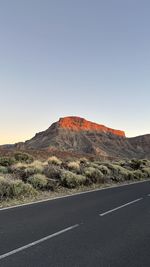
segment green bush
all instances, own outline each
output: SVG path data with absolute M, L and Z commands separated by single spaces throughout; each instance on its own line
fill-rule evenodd
M 148 165 L 149 163 L 149 161 L 145 159 L 142 160 L 141 158 L 141 160 L 133 159 L 130 161 L 130 165 L 132 169 L 137 170 L 142 168 Z
M 0 178 L 0 199 L 2 200 L 12 198 L 20 198 L 25 197 L 34 196 L 38 193 L 36 191 L 31 185 L 23 183 L 21 180 L 11 180 L 1 177 Z
M 116 164 L 122 166 L 120 167 L 124 167 L 126 163 L 126 161 L 125 160 L 121 160 L 117 162 L 116 163 Z
M 101 165 L 97 168 L 105 175 L 109 175 L 110 174 L 110 170 L 108 169 L 109 168 L 104 165 Z
M 10 166 L 15 163 L 15 159 L 12 157 L 0 157 L 0 166 L 6 166 L 4 167 Z
M 11 182 L 9 180 L 2 177 L 0 177 L 0 199 L 2 200 L 7 198 L 12 197 L 11 188 L 11 184 L 10 186 Z
M 33 186 L 27 183 L 25 183 L 20 180 L 15 180 L 11 182 L 11 191 L 12 197 L 18 198 L 27 197 L 35 196 L 37 195 L 37 191 L 32 187 Z
M 128 170 L 120 166 L 115 163 L 116 164 L 108 163 L 106 165 L 109 169 L 111 171 L 111 175 L 115 178 L 119 180 L 127 179 L 128 175 Z
M 89 167 L 97 169 L 99 168 L 99 164 L 98 164 L 95 162 L 89 162 L 88 166 L 86 167 Z
M 146 167 L 141 170 L 147 175 L 145 176 L 150 177 L 150 167 Z
M 46 185 L 47 190 L 49 190 L 54 191 L 57 187 L 59 185 L 57 181 L 53 179 L 48 178 L 47 181 L 47 187 Z
M 98 169 L 92 167 L 88 167 L 84 169 L 84 173 L 87 179 L 87 182 L 92 183 L 103 183 L 104 181 L 104 176 L 102 172 Z
M 134 180 L 134 172 L 130 170 L 127 170 L 128 174 L 126 180 L 130 180 L 128 181 L 132 180 L 130 181 Z
M 61 178 L 62 185 L 69 188 L 75 188 L 79 186 L 84 184 L 86 180 L 86 177 L 82 176 L 83 175 L 78 175 L 69 171 L 63 171 Z
M 9 173 L 8 172 L 8 168 L 4 166 L 0 166 L 0 173 L 5 174 Z
M 34 174 L 34 175 L 30 177 L 27 179 L 28 183 L 30 183 L 35 189 L 44 190 L 47 188 L 48 180 L 46 176 L 44 175 L 38 174 Z
M 140 180 L 141 179 L 146 178 L 146 174 L 144 173 L 140 170 L 135 170 L 134 172 L 133 170 L 134 179 Z
M 24 162 L 30 164 L 28 163 L 32 163 L 34 159 L 31 155 L 27 153 L 26 153 L 19 152 L 15 153 L 14 157 L 16 161 L 20 162 Z
M 110 169 L 112 178 L 111 179 L 116 182 L 127 180 L 131 180 L 138 179 L 138 180 L 146 178 L 148 175 L 149 174 L 145 171 L 143 171 L 150 168 L 146 167 L 144 167 L 149 165 L 149 161 L 147 160 L 142 160 L 132 159 L 134 160 L 126 161 L 122 162 L 121 164 L 122 166 L 119 166 L 120 162 L 115 162 L 114 164 L 110 163 L 108 163 L 106 164 L 109 169 Z M 123 165 L 125 167 L 122 167 Z

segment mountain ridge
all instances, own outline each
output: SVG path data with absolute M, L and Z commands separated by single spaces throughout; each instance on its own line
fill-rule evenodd
M 125 135 L 125 132 L 120 130 L 116 130 L 97 123 L 91 122 L 82 118 L 74 116 L 67 117 L 61 118 L 56 122 L 55 122 L 46 130 L 38 133 L 31 139 L 21 143 L 18 143 L 9 147 L 4 145 L 3 148 L 17 149 L 19 150 L 23 149 L 28 150 L 32 149 L 37 150 L 51 150 L 66 151 L 74 153 L 83 154 L 88 154 L 105 157 L 132 158 L 150 158 L 150 134 L 127 138 Z
M 125 138 L 125 132 L 120 130 L 116 130 L 105 126 L 97 123 L 92 122 L 80 117 L 74 116 L 70 116 L 68 117 L 60 118 L 58 122 L 59 126 L 62 128 L 71 129 L 69 130 L 78 131 L 92 131 L 109 132 L 115 134 L 119 136 L 124 136 Z

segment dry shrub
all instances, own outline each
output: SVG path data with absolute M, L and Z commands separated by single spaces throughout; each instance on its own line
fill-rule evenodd
M 20 198 L 32 196 L 34 196 L 38 193 L 36 191 L 31 185 L 23 183 L 21 180 L 11 180 L 1 177 L 0 178 L 0 196 L 1 200 L 12 198 Z
M 21 152 L 16 152 L 14 156 L 15 160 L 19 162 L 24 162 L 30 164 L 28 163 L 32 163 L 34 159 L 33 158 L 30 154 Z
M 63 186 L 70 188 L 75 188 L 79 186 L 84 184 L 86 180 L 86 177 L 81 175 L 78 175 L 69 171 L 64 171 L 62 174 L 61 181 Z
M 44 175 L 38 174 L 34 174 L 34 175 L 30 177 L 27 179 L 28 183 L 30 183 L 35 189 L 44 190 L 47 188 L 48 180 L 46 176 Z
M 62 163 L 62 161 L 55 156 L 52 156 L 48 158 L 48 164 L 52 164 L 60 166 Z
M 150 167 L 146 167 L 141 170 L 147 175 L 145 176 L 150 177 Z
M 34 160 L 32 164 L 30 164 L 30 167 L 35 169 L 36 171 L 36 173 L 42 173 L 44 169 L 44 163 L 43 163 L 40 161 L 36 160 L 35 162 Z
M 103 183 L 104 181 L 104 176 L 102 172 L 98 169 L 92 167 L 88 167 L 84 169 L 84 173 L 87 178 L 87 182 L 90 184 L 95 183 Z
M 78 173 L 80 172 L 80 163 L 76 161 L 73 161 L 68 163 L 68 168 L 70 171 L 74 171 Z
M 60 167 L 55 165 L 48 165 L 46 166 L 45 167 L 43 173 L 49 178 L 51 179 L 60 180 L 62 171 Z
M 0 166 L 4 166 L 7 167 L 13 165 L 15 163 L 15 159 L 12 157 L 0 157 Z

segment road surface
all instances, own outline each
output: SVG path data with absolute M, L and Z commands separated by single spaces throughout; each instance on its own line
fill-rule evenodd
M 9 209 L 0 210 L 0 267 L 78 267 L 82 266 L 103 267 L 150 267 L 150 181 L 130 185 L 106 189 L 72 196 L 20 207 Z

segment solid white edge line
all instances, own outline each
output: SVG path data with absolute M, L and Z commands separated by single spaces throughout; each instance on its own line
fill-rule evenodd
M 103 216 L 104 216 L 115 211 L 125 207 L 132 204 L 137 202 L 143 199 L 144 198 L 141 198 L 134 200 L 123 205 L 117 207 L 113 209 L 107 211 L 98 215 Z
M 71 226 L 55 233 L 45 237 L 33 242 L 19 248 L 13 250 L 7 253 L 0 255 L 0 260 L 1 260 L 10 256 L 17 253 L 27 249 L 41 243 L 50 239 L 64 233 L 73 229 L 79 227 L 79 224 L 78 224 Z
M 73 194 L 66 195 L 64 196 L 60 196 L 52 198 L 50 198 L 42 200 L 35 201 L 27 203 L 17 205 L 9 206 L 11 207 L 0 208 L 0 212 L 3 211 L 11 209 L 13 209 L 21 207 L 28 206 L 41 203 L 46 202 L 47 202 L 59 199 L 67 198 L 76 196 L 84 194 L 86 194 L 99 191 L 111 189 L 115 188 L 119 188 L 121 187 L 133 185 L 141 183 L 150 182 L 150 179 L 147 179 L 147 180 L 135 182 L 118 185 L 115 185 L 102 188 L 95 189 L 81 192 Z

